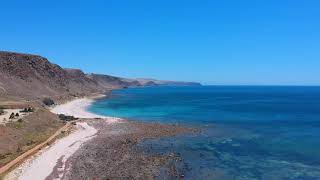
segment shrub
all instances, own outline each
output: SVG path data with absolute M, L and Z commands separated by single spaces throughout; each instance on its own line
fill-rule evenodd
M 60 119 L 64 121 L 68 121 L 77 120 L 78 118 L 73 117 L 75 116 L 69 116 L 62 114 L 60 114 L 59 116 L 59 120 Z
M 49 98 L 45 98 L 44 97 L 43 102 L 46 106 L 50 106 L 55 104 L 53 100 Z
M 15 116 L 18 117 L 19 117 L 19 113 L 16 113 Z
M 16 151 L 18 153 L 22 152 L 22 148 L 19 146 Z
M 23 121 L 24 120 L 20 119 L 16 122 L 22 123 Z
M 6 158 L 6 155 L 2 154 L 0 154 L 0 159 L 2 159 Z
M 19 112 L 23 113 L 34 112 L 34 109 L 30 107 L 26 108 L 25 108 Z
M 15 115 L 16 114 L 12 113 L 11 114 L 9 118 L 10 119 L 14 119 Z
M 4 114 L 4 111 L 1 107 L 0 110 L 0 115 Z

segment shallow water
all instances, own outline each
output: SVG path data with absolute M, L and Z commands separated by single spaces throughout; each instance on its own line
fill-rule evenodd
M 173 138 L 165 138 L 158 140 L 148 140 L 140 146 L 152 146 L 154 152 L 164 153 L 173 151 L 180 153 L 185 162 L 186 179 L 308 179 L 320 179 L 320 87 L 302 87 L 244 86 L 206 86 L 202 87 L 167 87 L 145 88 L 134 88 L 114 91 L 111 98 L 99 100 L 92 105 L 89 110 L 97 114 L 121 117 L 144 121 L 152 121 L 200 127 L 204 130 L 198 136 L 181 136 Z

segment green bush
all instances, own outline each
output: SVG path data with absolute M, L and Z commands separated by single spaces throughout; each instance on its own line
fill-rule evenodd
M 44 97 L 43 102 L 46 106 L 50 106 L 55 104 L 53 100 L 49 98 L 45 98 Z
M 12 112 L 9 118 L 10 119 L 14 119 L 15 118 L 15 114 L 13 113 Z
M 79 119 L 74 117 L 75 116 L 69 116 L 62 114 L 60 114 L 59 116 L 59 120 L 60 119 L 64 121 L 71 121 Z
M 32 107 L 28 107 L 27 111 L 30 112 L 34 112 L 34 109 Z
M 34 109 L 30 107 L 26 108 L 25 108 L 19 112 L 23 113 L 34 112 Z

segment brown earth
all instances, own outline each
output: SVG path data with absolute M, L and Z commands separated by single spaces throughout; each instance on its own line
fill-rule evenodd
M 22 122 L 14 122 L 6 124 L 6 126 L 0 126 L 0 167 L 4 165 L 30 149 L 44 141 L 54 133 L 54 132 L 65 124 L 62 121 L 58 119 L 57 115 L 54 114 L 43 108 L 37 107 L 34 112 L 27 116 L 22 118 Z
M 71 123 L 67 123 L 57 131 L 47 139 L 39 144 L 28 150 L 16 158 L 0 168 L 0 178 L 1 180 L 1 176 L 8 172 L 11 169 L 15 167 L 21 163 L 26 159 L 48 145 L 48 144 L 52 142 L 66 132 L 70 131 L 72 125 Z

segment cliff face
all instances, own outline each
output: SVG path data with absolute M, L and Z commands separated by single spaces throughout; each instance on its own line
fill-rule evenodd
M 60 96 L 66 94 L 80 94 L 98 92 L 103 90 L 101 87 L 97 86 L 97 82 L 89 78 L 80 70 L 64 69 L 57 65 L 51 63 L 45 58 L 39 56 L 24 54 L 4 52 L 0 52 L 0 95 L 15 96 L 32 98 L 46 96 Z
M 181 85 L 198 85 L 200 84 L 194 83 L 167 81 L 162 81 L 150 79 L 126 79 L 107 75 L 95 74 L 86 74 L 77 69 L 65 69 L 55 64 L 50 63 L 47 59 L 36 55 L 24 54 L 0 51 L 0 97 L 6 97 L 10 96 L 15 97 L 21 97 L 29 99 L 41 98 L 47 96 L 53 97 L 58 96 L 72 95 L 72 96 L 92 94 L 93 93 L 102 93 L 110 89 L 130 87 L 135 86 Z

